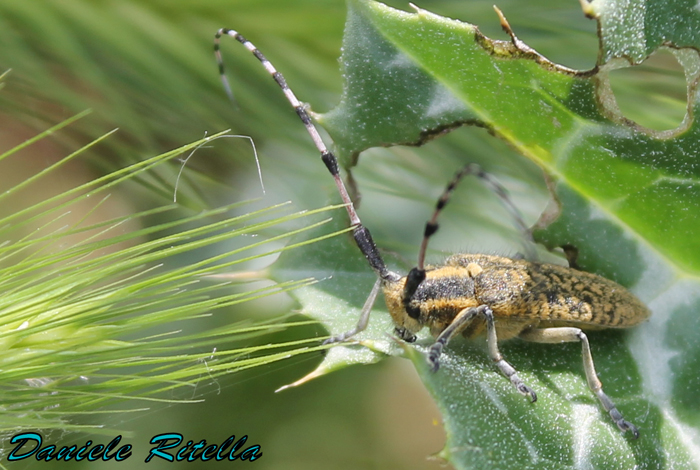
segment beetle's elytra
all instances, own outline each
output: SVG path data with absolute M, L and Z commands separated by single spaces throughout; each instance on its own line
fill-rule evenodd
M 516 208 L 501 185 L 476 165 L 468 165 L 458 172 L 439 199 L 432 217 L 426 225 L 417 265 L 405 276 L 389 271 L 367 228 L 362 225 L 340 175 L 336 157 L 326 147 L 306 110 L 288 86 L 284 78 L 255 46 L 236 31 L 221 28 L 216 34 L 214 48 L 224 86 L 232 100 L 231 90 L 225 75 L 219 47 L 220 36 L 227 35 L 237 40 L 255 55 L 282 90 L 306 127 L 334 181 L 348 213 L 355 241 L 378 278 L 363 308 L 358 324 L 352 330 L 328 339 L 326 343 L 340 342 L 350 338 L 366 328 L 376 295 L 382 290 L 399 337 L 409 342 L 414 341 L 416 332 L 427 326 L 436 339 L 429 350 L 427 361 L 432 370 L 437 371 L 442 350 L 453 337 L 460 334 L 470 338 L 485 334 L 491 359 L 519 392 L 535 401 L 536 393 L 520 379 L 514 367 L 503 358 L 498 349 L 498 341 L 518 337 L 528 341 L 544 343 L 581 342 L 584 367 L 588 385 L 621 431 L 630 430 L 634 437 L 638 437 L 638 429 L 624 418 L 604 391 L 595 370 L 587 337 L 583 330 L 631 327 L 645 320 L 651 313 L 638 299 L 623 287 L 605 278 L 571 268 L 525 260 L 477 254 L 458 254 L 450 257 L 440 266 L 423 266 L 429 238 L 438 230 L 437 219 L 457 184 L 465 175 L 476 175 L 498 194 L 523 232 L 529 234 Z M 517 40 L 505 23 L 512 39 Z

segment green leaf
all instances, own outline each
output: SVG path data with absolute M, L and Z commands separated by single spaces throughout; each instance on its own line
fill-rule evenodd
M 377 3 L 351 2 L 343 57 L 347 85 L 340 106 L 319 119 L 329 132 L 343 155 L 355 154 L 371 146 L 421 142 L 423 136 L 468 121 L 476 120 L 575 189 L 656 247 L 676 265 L 691 273 L 700 271 L 700 241 L 695 235 L 698 223 L 692 212 L 700 198 L 697 179 L 700 172 L 693 163 L 697 152 L 697 126 L 674 139 L 660 140 L 624 125 L 610 122 L 599 112 L 596 91 L 597 76 L 589 77 L 563 73 L 529 59 L 502 41 L 492 41 L 482 36 L 474 26 L 436 16 L 422 10 L 412 14 L 400 12 Z
M 352 329 L 357 322 L 365 299 L 371 290 L 376 278 L 367 268 L 366 260 L 358 253 L 356 246 L 347 242 L 349 233 L 344 237 L 335 237 L 315 243 L 312 251 L 296 250 L 285 253 L 271 268 L 271 273 L 276 280 L 283 282 L 301 278 L 310 277 L 320 281 L 312 285 L 301 287 L 294 293 L 294 297 L 301 303 L 302 308 L 299 313 L 309 316 L 319 321 L 332 332 L 343 332 Z M 291 385 L 300 385 L 308 380 L 354 364 L 365 364 L 378 361 L 385 355 L 398 352 L 397 343 L 385 333 L 391 331 L 391 320 L 385 308 L 379 307 L 375 312 L 374 319 L 366 330 L 353 338 L 362 345 L 339 345 L 330 349 L 319 367 L 308 376 Z M 337 227 L 340 222 L 344 223 L 344 217 L 336 217 L 334 222 Z
M 538 394 L 539 402 L 529 405 L 489 363 L 485 350 L 452 343 L 445 356 L 445 367 L 436 374 L 426 373 L 422 352 L 430 340 L 423 339 L 416 348 L 405 349 L 442 410 L 449 439 L 442 455 L 458 468 L 629 468 L 691 468 L 700 464 L 698 407 L 693 394 L 700 342 L 690 335 L 700 300 L 700 247 L 698 213 L 700 206 L 700 168 L 697 163 L 699 128 L 690 117 L 677 129 L 660 132 L 643 128 L 619 114 L 606 77 L 617 64 L 600 63 L 597 69 L 579 72 L 554 64 L 519 41 L 496 41 L 483 36 L 475 26 L 419 10 L 407 14 L 372 1 L 354 0 L 350 1 L 342 62 L 346 85 L 340 105 L 328 113 L 315 116 L 328 131 L 348 168 L 367 147 L 425 143 L 429 138 L 465 123 L 482 126 L 543 168 L 552 179 L 561 216 L 537 236 L 547 246 L 575 245 L 580 251 L 579 265 L 630 287 L 654 311 L 650 321 L 628 332 L 594 332 L 589 335 L 600 378 L 625 417 L 639 427 L 643 436 L 635 443 L 619 432 L 588 390 L 580 363 L 580 345 L 533 345 L 516 342 L 504 344 L 501 350 Z M 333 279 L 314 286 L 314 293 L 300 298 L 305 312 L 323 322 L 333 334 L 350 329 L 372 284 L 372 276 L 362 275 L 362 258 L 339 246 L 326 247 L 333 259 L 318 260 L 314 265 Z M 315 374 L 353 363 L 376 361 L 382 354 L 399 352 L 385 336 L 391 330 L 381 305 L 358 345 L 339 346 L 344 352 L 331 355 Z M 593 3 L 606 41 L 641 34 L 630 25 L 622 35 L 605 26 L 615 23 L 610 14 L 624 2 Z M 691 111 L 695 104 L 698 58 L 691 50 L 681 50 L 675 55 L 687 73 Z M 677 13 L 672 5 L 654 5 L 668 20 Z M 307 266 L 287 258 L 280 264 Z M 673 37 L 693 36 L 690 28 Z M 364 345 L 375 353 L 361 356 Z M 687 45 L 670 41 L 670 48 Z M 686 22 L 674 22 L 680 30 Z
M 680 48 L 700 46 L 700 12 L 694 3 L 675 0 L 660 2 L 645 0 L 636 0 L 627 2 L 606 0 L 595 0 L 584 6 L 585 14 L 597 18 L 600 26 L 601 54 L 601 63 L 606 63 L 616 58 L 624 58 L 639 64 L 660 47 L 665 45 Z

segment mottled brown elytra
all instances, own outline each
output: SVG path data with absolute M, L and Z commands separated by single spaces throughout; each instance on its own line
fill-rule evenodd
M 470 164 L 457 173 L 440 198 L 432 217 L 426 225 L 417 265 L 405 276 L 389 271 L 367 228 L 362 225 L 340 175 L 336 157 L 326 147 L 306 110 L 288 86 L 284 78 L 255 46 L 234 30 L 221 29 L 216 33 L 214 48 L 224 86 L 229 97 L 233 98 L 225 74 L 219 47 L 220 36 L 228 35 L 240 42 L 257 57 L 279 86 L 299 116 L 321 154 L 321 158 L 333 177 L 349 216 L 355 241 L 378 278 L 363 308 L 357 326 L 350 331 L 330 338 L 325 343 L 335 343 L 349 339 L 366 328 L 375 299 L 381 289 L 395 325 L 395 333 L 406 342 L 416 341 L 415 333 L 427 326 L 436 339 L 429 350 L 427 361 L 433 371 L 438 371 L 441 352 L 451 339 L 459 334 L 469 338 L 485 334 L 491 359 L 518 391 L 534 402 L 536 393 L 521 380 L 513 366 L 503 358 L 498 348 L 498 341 L 516 337 L 540 343 L 582 342 L 583 362 L 588 385 L 621 431 L 630 430 L 636 439 L 639 431 L 633 424 L 625 420 L 610 399 L 603 391 L 595 370 L 587 336 L 582 330 L 609 328 L 628 328 L 646 320 L 650 312 L 637 298 L 620 285 L 597 275 L 562 266 L 481 254 L 458 254 L 451 256 L 441 265 L 425 266 L 424 261 L 429 238 L 438 230 L 437 218 L 459 181 L 466 175 L 476 175 L 496 192 L 509 210 L 523 233 L 529 233 L 516 208 L 501 185 L 476 165 Z

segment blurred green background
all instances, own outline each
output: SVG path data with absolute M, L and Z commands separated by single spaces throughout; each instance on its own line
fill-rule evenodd
M 84 1 L 76 0 L 3 0 L 0 4 L 0 71 L 11 70 L 0 93 L 0 148 L 4 151 L 58 122 L 88 108 L 94 112 L 48 142 L 27 150 L 0 165 L 0 190 L 31 175 L 108 130 L 119 128 L 117 135 L 90 151 L 89 156 L 55 174 L 52 181 L 30 196 L 37 199 L 131 162 L 155 155 L 223 129 L 252 137 L 258 148 L 267 192 L 259 204 L 268 205 L 291 198 L 298 209 L 319 207 L 335 199 L 332 183 L 297 117 L 259 63 L 239 44 L 225 37 L 221 45 L 237 104 L 232 106 L 224 94 L 212 52 L 213 34 L 222 26 L 236 29 L 257 45 L 284 75 L 297 96 L 318 112 L 326 112 L 339 100 L 343 80 L 338 67 L 345 13 L 345 3 L 339 0 L 209 0 Z M 274 390 L 310 372 L 321 358 L 309 357 L 214 380 L 201 379 L 205 403 L 150 407 L 150 411 L 74 419 L 127 433 L 136 453 L 127 463 L 141 464 L 152 434 L 180 431 L 187 439 L 222 443 L 230 434 L 248 435 L 248 444 L 261 444 L 265 456 L 255 463 L 256 468 L 319 469 L 332 468 L 440 468 L 425 457 L 440 450 L 444 441 L 439 415 L 408 361 L 393 359 L 374 366 L 354 367 L 275 395 Z M 454 170 L 465 161 L 477 161 L 511 185 L 531 223 L 545 204 L 544 182 L 537 168 L 513 155 L 506 145 L 479 129 L 463 128 L 422 149 L 374 150 L 362 157 L 355 175 L 363 196 L 361 214 L 380 245 L 414 260 L 423 221 L 435 197 Z M 555 62 L 578 69 L 593 68 L 597 55 L 596 23 L 583 17 L 578 1 L 508 1 L 498 3 L 519 38 Z M 192 209 L 262 196 L 248 140 L 224 139 L 189 161 L 178 202 Z M 659 56 L 637 69 L 614 72 L 613 86 L 625 115 L 655 129 L 673 128 L 684 117 L 685 85 L 679 66 L 667 56 Z M 493 227 L 510 225 L 466 204 L 454 210 L 473 222 L 467 238 L 454 238 L 444 244 L 463 249 L 519 249 L 518 233 L 492 238 Z M 436 13 L 474 23 L 488 36 L 506 40 L 490 1 L 421 1 L 418 6 Z M 115 194 L 108 217 L 170 201 L 174 181 L 165 177 L 146 194 Z M 294 309 L 293 299 L 277 296 L 230 312 L 218 312 L 214 323 L 249 317 L 265 318 Z M 88 435 L 53 433 L 46 438 L 63 445 L 83 443 Z M 407 212 L 406 226 L 382 227 L 383 213 Z M 32 202 L 27 196 L 2 210 L 11 211 Z M 390 5 L 408 11 L 407 1 L 389 1 Z M 148 468 L 170 467 L 168 462 L 153 460 Z M 22 462 L 10 468 L 32 467 L 39 464 Z M 10 437 L 5 436 L 0 446 L 7 452 Z M 418 174 L 429 182 L 413 184 Z M 265 341 L 282 340 L 284 332 Z M 311 327 L 305 334 L 324 334 Z M 422 162 L 431 162 L 427 176 Z

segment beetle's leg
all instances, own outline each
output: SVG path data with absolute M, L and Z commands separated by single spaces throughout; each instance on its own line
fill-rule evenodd
M 330 338 L 324 341 L 323 344 L 329 344 L 343 341 L 365 330 L 369 321 L 370 314 L 381 286 L 381 279 L 378 278 L 373 287 L 362 309 L 358 323 L 353 329 Z
M 579 251 L 577 247 L 571 244 L 566 244 L 561 246 L 567 259 L 570 268 L 576 269 L 580 269 L 577 262 L 579 254 Z
M 487 305 L 482 305 L 478 307 L 468 308 L 461 311 L 447 328 L 440 333 L 435 342 L 430 348 L 428 356 L 428 362 L 432 371 L 437 371 L 439 367 L 439 357 L 445 345 L 455 336 L 464 330 L 469 323 L 473 320 L 475 316 L 480 315 L 484 317 L 487 327 L 487 342 L 489 350 L 489 355 L 501 372 L 507 377 L 520 393 L 531 398 L 532 402 L 536 401 L 536 394 L 531 388 L 524 384 L 511 364 L 504 360 L 497 346 L 497 338 L 493 314 L 492 310 Z
M 587 337 L 583 331 L 578 328 L 570 327 L 555 327 L 542 329 L 534 328 L 523 331 L 520 335 L 524 340 L 541 343 L 555 343 L 580 341 L 582 345 L 583 364 L 589 388 L 594 392 L 603 407 L 608 413 L 621 431 L 631 431 L 635 439 L 640 435 L 637 428 L 631 423 L 624 419 L 611 400 L 602 390 L 602 383 L 598 378 L 594 365 Z
M 439 357 L 447 343 L 455 336 L 464 330 L 478 313 L 480 309 L 489 308 L 484 305 L 477 307 L 473 307 L 464 309 L 458 313 L 450 324 L 438 335 L 435 342 L 429 349 L 427 361 L 432 372 L 436 372 L 439 368 Z
M 536 393 L 520 379 L 514 367 L 503 358 L 498 348 L 496 331 L 493 314 L 490 308 L 486 307 L 482 313 L 486 321 L 487 327 L 487 343 L 489 351 L 489 355 L 499 369 L 511 382 L 519 392 L 530 399 L 534 403 L 537 399 Z

